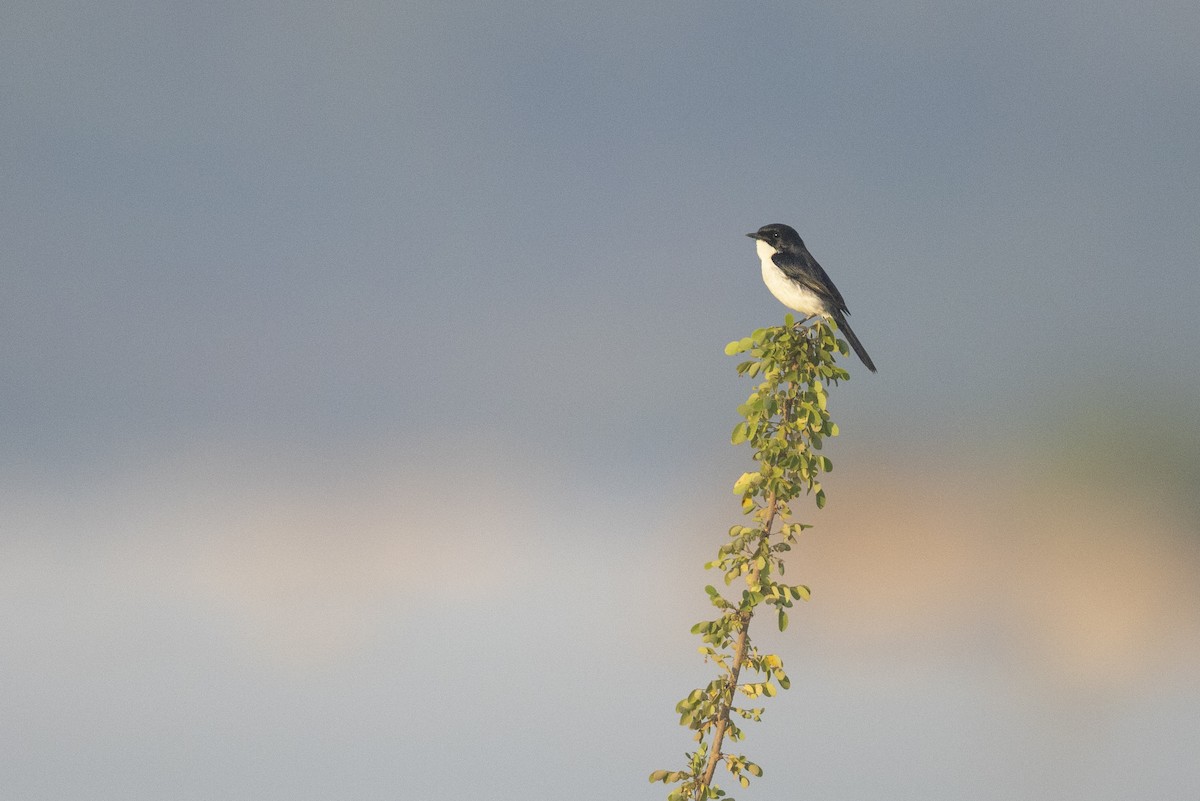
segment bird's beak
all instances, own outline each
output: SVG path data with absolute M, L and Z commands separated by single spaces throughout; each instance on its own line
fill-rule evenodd
M 752 232 L 754 233 L 747 233 L 746 236 L 753 239 L 761 239 L 761 238 L 757 232 Z

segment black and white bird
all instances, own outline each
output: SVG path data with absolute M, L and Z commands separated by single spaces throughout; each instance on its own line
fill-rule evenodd
M 810 253 L 798 233 L 788 225 L 776 223 L 767 225 L 746 236 L 756 240 L 757 253 L 761 261 L 762 275 L 764 282 L 773 295 L 787 307 L 808 317 L 820 315 L 832 319 L 862 362 L 872 372 L 876 372 L 876 367 L 846 320 L 848 309 L 842 296 L 825 271 Z

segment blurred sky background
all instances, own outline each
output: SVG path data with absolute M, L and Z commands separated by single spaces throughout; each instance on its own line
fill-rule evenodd
M 813 524 L 787 572 L 815 593 L 782 636 L 759 630 L 794 679 L 742 745 L 767 773 L 739 798 L 1198 799 L 1200 786 L 1200 4 L 1182 2 L 496 3 L 182 3 L 10 0 L 0 12 L 0 266 L 0 412 L 0 793 L 7 799 L 248 799 L 663 798 L 651 770 L 680 767 L 691 742 L 672 707 L 710 675 L 687 628 L 708 613 L 702 568 L 739 517 L 731 483 L 751 462 L 727 440 L 746 392 L 724 343 L 782 319 L 745 233 L 771 221 L 793 223 L 839 285 L 879 375 L 850 362 L 853 380 L 834 389 L 828 508 L 796 507 Z

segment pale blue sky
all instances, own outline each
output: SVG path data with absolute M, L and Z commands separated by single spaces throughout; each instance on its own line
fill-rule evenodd
M 723 344 L 784 316 L 761 282 L 748 231 L 777 220 L 795 225 L 848 299 L 855 329 L 881 369 L 836 389 L 831 501 L 888 519 L 881 490 L 907 489 L 895 503 L 941 506 L 945 475 L 975 477 L 955 498 L 1021 507 L 991 486 L 1026 469 L 1028 482 L 1160 493 L 1165 541 L 1195 547 L 1198 508 L 1190 498 L 1200 392 L 1200 9 L 1192 2 L 493 4 L 17 2 L 0 11 L 0 225 L 3 469 L 9 496 L 0 523 L 10 601 L 0 649 L 0 744 L 23 755 L 0 773 L 19 798 L 416 798 L 662 795 L 643 780 L 688 745 L 670 710 L 698 677 L 672 673 L 692 655 L 686 627 L 704 611 L 697 572 L 735 513 L 726 490 L 747 459 L 725 443 L 745 389 Z M 822 797 L 916 797 L 1123 798 L 1200 785 L 1195 765 L 1147 770 L 1146 741 L 1084 743 L 1036 718 L 1038 703 L 996 701 L 1009 678 L 955 662 L 968 646 L 949 638 L 909 682 L 863 666 L 847 684 L 837 661 L 811 664 L 827 694 L 794 692 L 774 717 L 837 730 L 865 756 L 797 777 L 777 758 L 756 797 L 816 785 Z M 1168 731 L 1166 751 L 1200 739 L 1195 720 L 1169 710 L 1200 708 L 1197 678 L 1181 674 L 1175 707 L 1156 694 L 1112 727 Z M 958 749 L 955 765 L 908 770 L 912 755 L 884 737 L 930 720 L 928 749 Z M 955 726 L 939 670 L 963 678 L 956 691 L 979 707 L 977 741 Z M 1171 652 L 1120 686 L 1129 699 L 1186 661 Z M 803 628 L 779 647 L 786 658 L 808 648 Z M 1106 771 L 1147 776 L 1120 793 Z M 611 784 L 579 788 L 580 770 L 598 772 Z M 561 663 L 546 696 L 534 674 Z M 1024 747 L 1048 760 L 1031 779 Z M 548 760 L 541 779 L 512 765 Z

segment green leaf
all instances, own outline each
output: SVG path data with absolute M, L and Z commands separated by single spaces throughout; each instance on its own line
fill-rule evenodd
M 733 489 L 734 494 L 742 495 L 746 495 L 751 491 L 753 486 L 759 482 L 760 478 L 760 474 L 756 473 L 746 472 L 741 475 L 734 484 Z
M 778 627 L 780 632 L 785 631 L 788 625 L 788 616 L 786 612 L 783 608 L 780 608 L 778 615 Z
M 748 437 L 748 423 L 742 422 L 734 426 L 731 436 L 731 442 L 733 445 L 737 445 L 745 441 Z

